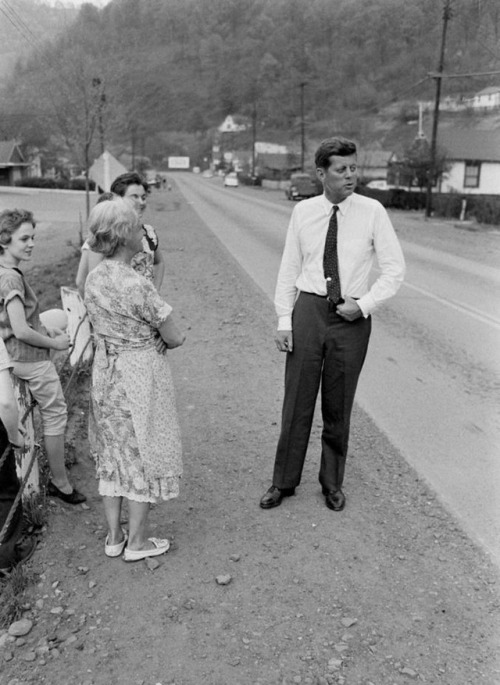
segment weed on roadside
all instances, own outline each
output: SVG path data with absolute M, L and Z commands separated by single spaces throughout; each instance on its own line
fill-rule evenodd
M 34 493 L 25 499 L 23 499 L 23 514 L 25 530 L 30 534 L 42 528 L 46 525 L 48 518 L 46 497 L 44 492 Z
M 0 578 L 0 628 L 5 628 L 15 621 L 19 619 L 26 610 L 27 606 L 27 591 L 34 581 L 34 573 L 22 565 L 18 565 L 9 573 Z

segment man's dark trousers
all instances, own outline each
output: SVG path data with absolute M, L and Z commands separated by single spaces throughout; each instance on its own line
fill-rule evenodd
M 316 400 L 320 385 L 323 423 L 321 465 L 318 479 L 325 490 L 336 490 L 342 487 L 348 445 L 351 413 L 358 380 L 366 355 L 371 329 L 371 317 L 361 317 L 352 322 L 345 321 L 335 311 L 335 306 L 325 298 L 302 292 L 297 299 L 292 316 L 293 334 L 293 352 L 287 354 L 285 374 L 285 392 L 282 415 L 282 426 L 276 454 L 273 479 L 273 484 L 280 489 L 296 487 L 300 482 L 314 415 Z

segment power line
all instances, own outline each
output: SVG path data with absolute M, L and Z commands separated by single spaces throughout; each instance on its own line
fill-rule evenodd
M 0 4 L 0 10 L 14 27 L 30 45 L 31 47 L 36 48 L 36 44 L 37 38 L 19 15 L 7 2 L 7 0 L 2 0 L 2 4 Z
M 427 75 L 421 79 L 417 82 L 411 86 L 410 86 L 404 90 L 393 96 L 388 100 L 379 105 L 377 105 L 376 109 L 380 109 L 401 99 L 403 96 L 412 91 L 430 79 L 430 75 Z
M 450 74 L 429 72 L 428 77 L 433 78 L 450 78 L 473 77 L 478 77 L 485 76 L 496 75 L 500 74 L 500 70 L 495 71 L 485 72 L 477 72 L 457 74 Z
M 7 8 L 12 15 L 31 38 L 33 43 L 36 43 L 38 39 L 24 20 L 19 14 L 7 1 L 8 0 L 3 0 L 3 4 L 5 8 Z

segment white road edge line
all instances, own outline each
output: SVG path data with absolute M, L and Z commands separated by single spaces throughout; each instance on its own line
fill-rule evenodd
M 497 319 L 483 312 L 479 312 L 463 304 L 460 304 L 451 300 L 440 297 L 425 289 L 411 284 L 407 282 L 403 282 L 402 287 L 406 287 L 422 294 L 438 302 L 455 310 L 460 311 L 481 322 L 500 330 L 500 321 Z

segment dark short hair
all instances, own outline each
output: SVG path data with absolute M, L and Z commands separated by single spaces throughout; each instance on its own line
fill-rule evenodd
M 102 202 L 111 200 L 115 199 L 116 196 L 111 192 L 104 192 L 99 195 L 99 196 L 96 202 L 96 204 L 98 204 Z
M 315 164 L 316 168 L 328 169 L 330 165 L 330 158 L 332 155 L 345 156 L 350 156 L 357 153 L 357 148 L 355 143 L 348 139 L 338 136 L 323 140 L 320 144 L 315 154 Z
M 127 172 L 117 177 L 113 182 L 110 188 L 111 192 L 122 197 L 124 196 L 128 186 L 133 185 L 142 185 L 146 193 L 149 193 L 149 184 L 136 172 Z
M 3 254 L 5 246 L 9 244 L 15 231 L 24 223 L 30 223 L 35 229 L 36 225 L 32 212 L 22 209 L 16 209 L 12 210 L 5 210 L 0 213 L 0 254 Z
M 137 214 L 130 203 L 120 198 L 97 203 L 89 215 L 88 226 L 89 233 L 88 244 L 91 250 L 102 254 L 106 257 L 112 257 L 118 248 L 125 243 L 134 227 L 140 222 Z

